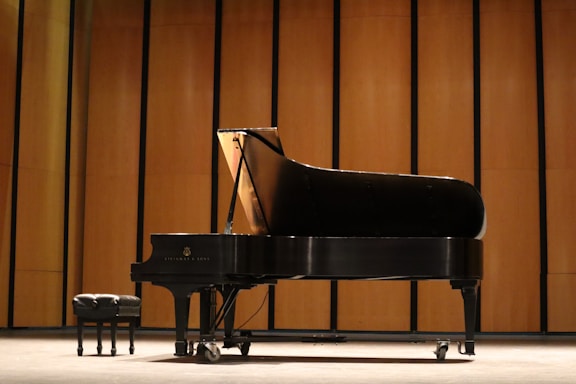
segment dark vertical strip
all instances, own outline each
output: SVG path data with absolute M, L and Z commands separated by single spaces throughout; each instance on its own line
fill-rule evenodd
M 332 122 L 332 168 L 337 169 L 339 168 L 340 134 L 340 52 L 341 13 L 340 8 L 341 10 L 340 0 L 334 0 L 333 31 L 333 99 Z
M 268 326 L 267 324 L 268 330 L 274 330 L 275 328 L 275 286 L 271 284 L 268 288 Z
M 480 0 L 473 0 L 473 93 L 473 126 L 474 132 L 473 136 L 474 146 L 473 152 L 474 160 L 474 185 L 479 191 L 481 188 L 481 96 L 480 49 Z
M 66 127 L 65 158 L 64 202 L 63 254 L 62 310 L 62 326 L 66 326 L 66 317 L 68 305 L 67 293 L 68 287 L 69 242 L 70 200 L 70 176 L 71 158 L 70 154 L 71 148 L 72 116 L 73 73 L 74 44 L 75 16 L 76 0 L 70 0 L 69 18 L 68 61 L 67 92 Z
M 418 93 L 418 0 L 411 0 L 411 174 L 418 174 Z
M 215 15 L 214 42 L 214 57 L 213 94 L 212 141 L 211 184 L 211 221 L 210 226 L 212 234 L 217 232 L 218 216 L 218 169 L 219 165 L 218 160 L 218 144 L 217 131 L 219 127 L 220 101 L 221 73 L 221 56 L 222 34 L 222 0 L 216 0 Z
M 16 247 L 17 210 L 18 188 L 19 154 L 20 124 L 21 99 L 22 85 L 22 65 L 23 57 L 25 0 L 20 0 L 19 7 L 17 42 L 16 84 L 15 97 L 14 132 L 13 150 L 12 173 L 11 218 L 10 253 L 8 305 L 8 315 L 7 324 L 9 328 L 14 327 L 14 307 L 15 285 Z
M 143 23 L 142 56 L 141 91 L 140 120 L 139 166 L 138 187 L 137 228 L 136 251 L 136 262 L 142 262 L 143 258 L 144 218 L 146 160 L 147 128 L 148 84 L 149 62 L 149 46 L 150 30 L 151 8 L 151 0 L 144 0 Z M 141 298 L 142 292 L 142 288 L 141 283 L 136 283 L 135 288 L 135 295 Z
M 217 232 L 218 218 L 218 190 L 219 186 L 218 179 L 219 175 L 218 170 L 219 166 L 218 155 L 218 142 L 217 131 L 219 127 L 221 75 L 221 56 L 222 34 L 222 0 L 216 0 L 215 12 L 214 39 L 214 58 L 213 81 L 213 105 L 212 128 L 211 191 L 211 233 Z M 210 318 L 215 316 L 213 312 L 214 310 L 215 301 L 212 295 L 215 295 L 215 289 L 200 291 L 200 331 L 203 332 L 206 323 L 210 323 Z M 209 304 L 205 302 L 207 300 Z
M 278 79 L 279 69 L 279 41 L 280 19 L 280 0 L 273 0 L 273 14 L 272 37 L 272 89 L 271 112 L 271 127 L 277 127 L 278 123 L 278 93 L 279 83 Z M 268 329 L 272 331 L 275 327 L 275 286 L 271 284 L 268 288 Z
M 535 27 L 537 91 L 538 151 L 539 173 L 539 199 L 540 221 L 540 320 L 541 332 L 548 332 L 548 314 L 547 309 L 548 305 L 547 300 L 548 293 L 547 286 L 548 265 L 547 211 L 546 153 L 545 118 L 545 103 L 543 65 L 542 8 L 541 0 L 535 0 L 534 4 L 535 14 Z
M 480 192 L 481 188 L 481 104 L 480 51 L 480 0 L 473 0 L 473 24 L 472 28 L 473 38 L 473 132 L 474 147 L 473 151 L 474 175 L 474 185 Z M 476 325 L 476 331 L 480 331 L 481 327 L 481 288 L 478 288 L 477 312 Z
M 279 38 L 280 16 L 280 0 L 274 0 L 273 5 L 273 13 L 272 58 L 272 73 L 271 118 L 271 127 L 277 127 L 278 121 L 278 82 L 279 60 Z
M 339 169 L 340 128 L 340 29 L 341 22 L 340 7 L 341 9 L 340 0 L 334 0 L 333 11 L 333 99 L 332 122 L 332 168 Z M 330 329 L 333 331 L 337 330 L 338 320 L 338 281 L 332 280 L 330 290 Z
M 418 174 L 418 0 L 411 0 L 411 149 L 411 174 Z M 410 331 L 417 331 L 418 327 L 418 286 L 417 281 L 411 281 L 410 288 Z

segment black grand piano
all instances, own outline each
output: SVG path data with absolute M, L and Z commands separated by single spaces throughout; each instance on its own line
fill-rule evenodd
M 452 178 L 337 170 L 311 166 L 294 161 L 284 155 L 276 128 L 219 129 L 218 137 L 234 180 L 230 209 L 224 233 L 199 234 L 179 233 L 157 233 L 151 235 L 152 256 L 144 262 L 131 264 L 131 280 L 137 282 L 147 282 L 170 289 L 174 297 L 176 322 L 175 355 L 184 356 L 194 353 L 194 342 L 187 339 L 187 332 L 191 293 L 200 292 L 200 333 L 196 352 L 213 362 L 219 359 L 220 351 L 216 344 L 215 332 L 224 322 L 224 347 L 239 347 L 242 354 L 247 356 L 252 338 L 250 332 L 237 333 L 234 328 L 235 301 L 239 292 L 261 284 L 275 284 L 279 279 L 372 280 L 448 280 L 453 288 L 461 290 L 464 303 L 465 341 L 457 343 L 460 354 L 474 355 L 477 289 L 482 276 L 482 239 L 486 226 L 485 210 L 481 196 L 471 184 Z M 233 212 L 238 196 L 245 211 L 252 234 L 232 233 Z M 438 360 L 444 360 L 449 341 L 437 343 L 436 354 Z M 216 292 L 222 295 L 221 305 L 216 309 Z

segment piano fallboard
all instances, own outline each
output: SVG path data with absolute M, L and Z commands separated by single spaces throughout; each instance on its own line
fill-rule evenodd
M 244 282 L 248 279 L 255 283 L 273 279 L 330 279 L 335 280 L 358 279 L 448 279 L 452 280 L 467 279 L 479 280 L 482 276 L 482 241 L 464 238 L 349 237 L 326 237 L 280 236 L 236 234 L 208 234 L 168 233 L 150 235 L 153 251 L 149 259 L 142 263 L 132 264 L 132 281 L 144 281 L 180 283 L 210 282 L 214 284 Z

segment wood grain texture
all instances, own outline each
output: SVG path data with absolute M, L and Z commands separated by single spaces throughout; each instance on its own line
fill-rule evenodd
M 548 331 L 553 332 L 573 332 L 576 328 L 576 308 L 573 304 L 576 300 L 576 274 L 572 273 L 556 273 L 548 275 L 548 290 L 550 294 L 548 301 Z
M 143 2 L 135 0 L 118 2 L 106 0 L 94 1 L 92 39 L 87 146 L 84 236 L 83 292 L 109 292 L 121 294 L 133 293 L 134 287 L 130 279 L 130 264 L 135 261 L 137 216 L 141 84 Z
M 27 305 L 34 309 L 47 306 L 41 301 L 46 299 L 55 306 L 45 312 L 26 309 L 19 305 L 14 306 L 14 326 L 61 325 L 60 316 L 62 309 L 61 296 L 33 296 L 28 293 L 33 282 L 29 276 L 37 276 L 49 285 L 41 285 L 47 293 L 61 292 L 63 263 L 63 216 L 66 130 L 66 112 L 68 33 L 68 19 L 64 1 L 45 1 L 33 0 L 25 3 L 24 28 L 24 45 L 22 61 L 22 81 L 20 115 L 18 193 L 16 224 L 15 297 L 30 296 Z
M 385 2 L 344 0 L 341 4 L 341 34 L 340 155 L 341 168 L 371 171 L 410 173 L 410 96 L 411 92 L 410 59 L 410 1 L 395 1 Z
M 90 41 L 92 21 L 91 11 L 93 2 L 88 1 L 76 2 L 75 16 L 74 43 L 74 52 L 72 72 L 72 91 L 70 123 L 70 170 L 69 193 L 68 239 L 67 284 L 66 301 L 67 305 L 66 324 L 75 324 L 76 318 L 73 312 L 72 301 L 74 296 L 82 291 L 83 240 L 84 234 L 85 185 L 87 121 L 88 117 L 89 76 L 90 68 Z
M 12 163 L 14 136 L 14 121 L 17 51 L 18 11 L 18 0 L 13 0 L 0 1 L 0 84 L 4 84 L 0 89 L 0 138 L 0 283 L 0 327 L 6 327 L 8 316 L 8 293 L 10 250 L 10 241 L 11 229 L 9 224 L 11 215 L 12 171 Z
M 340 168 L 368 171 L 410 173 L 410 75 L 411 71 L 410 50 L 411 39 L 410 24 L 410 1 L 392 1 L 386 2 L 345 0 L 341 2 L 340 147 Z M 367 330 L 374 326 L 378 330 L 408 330 L 410 316 L 409 283 L 403 282 L 386 284 L 373 282 L 352 282 L 342 281 L 338 283 L 339 290 L 338 313 L 338 327 L 347 330 Z M 367 321 L 366 316 L 384 319 L 384 321 Z M 382 302 L 387 305 L 374 306 L 373 302 Z
M 0 126 L 4 127 L 0 131 L 0 165 L 4 166 L 8 166 L 12 164 L 12 152 L 14 128 L 15 91 L 16 83 L 17 48 L 18 18 L 18 1 L 14 0 L 7 0 L 0 3 L 0 83 L 4 85 L 0 88 Z M 7 184 L 3 182 L 0 185 L 4 191 Z
M 155 233 L 210 233 L 212 121 L 213 100 L 215 7 L 212 1 L 164 1 L 152 3 L 149 58 L 145 204 L 143 259 L 147 259 L 151 253 L 150 234 Z M 174 327 L 173 298 L 168 290 L 148 284 L 143 284 L 143 296 L 151 305 L 143 307 L 143 324 L 149 326 Z M 190 327 L 198 327 L 198 309 L 193 305 Z
M 300 162 L 318 166 L 331 167 L 332 157 L 332 134 L 333 54 L 333 2 L 329 0 L 321 0 L 307 1 L 300 0 L 281 2 L 280 11 L 278 102 L 278 127 L 284 150 L 287 156 Z M 282 329 L 330 329 L 330 283 L 326 281 L 280 281 L 276 290 L 275 327 Z
M 576 205 L 573 198 L 576 191 L 576 155 L 573 147 L 576 140 L 576 133 L 574 101 L 576 97 L 576 54 L 573 48 L 576 43 L 576 4 L 570 1 L 546 0 L 542 3 L 544 82 L 546 143 L 548 258 L 548 266 L 549 330 L 554 331 L 576 331 L 576 313 L 565 305 L 569 302 L 573 302 L 574 283 L 576 274 L 576 263 L 574 256 L 576 249 L 576 240 L 573 234 L 576 227 Z
M 546 119 L 546 161 L 548 181 L 547 197 L 548 201 L 549 273 L 576 273 L 576 264 L 573 255 L 576 250 L 576 241 L 572 235 L 570 228 L 574 228 L 576 211 L 572 196 L 576 190 L 574 175 L 576 171 L 576 156 L 573 146 L 576 141 L 575 111 L 573 102 L 576 97 L 576 83 L 568 79 L 576 79 L 576 54 L 573 48 L 576 41 L 576 6 L 556 1 L 543 1 L 543 30 L 545 103 Z
M 482 283 L 481 331 L 538 331 L 540 326 L 539 274 L 540 270 L 538 190 L 538 152 L 537 135 L 534 12 L 532 3 L 519 1 L 487 1 L 481 3 L 480 28 L 481 55 L 482 191 L 486 205 L 489 228 L 484 239 L 484 279 Z
M 69 1 L 65 0 L 27 0 L 25 17 L 17 235 L 14 321 L 16 326 L 59 326 L 63 306 L 79 291 L 134 292 L 129 272 L 136 250 L 143 14 L 143 0 L 99 0 L 78 2 L 72 118 L 70 219 L 67 302 L 62 303 L 64 163 Z M 548 255 L 548 308 L 540 309 L 540 236 L 534 11 L 532 0 L 485 0 L 480 2 L 482 191 L 488 212 L 488 230 L 485 240 L 485 275 L 481 290 L 482 332 L 538 332 L 541 309 L 548 311 L 549 332 L 576 331 L 576 314 L 565 304 L 573 301 L 576 243 L 574 239 L 576 174 L 574 110 L 576 66 L 576 3 L 571 0 L 542 0 L 546 147 Z M 209 232 L 210 222 L 215 1 L 162 0 L 152 2 L 144 231 L 144 260 L 150 255 L 150 232 Z M 410 0 L 341 0 L 340 168 L 406 173 L 410 171 Z M 418 92 L 419 174 L 448 175 L 472 182 L 472 85 L 471 0 L 428 0 L 419 2 Z M 329 168 L 332 162 L 332 0 L 281 0 L 278 123 L 286 154 L 299 161 Z M 272 118 L 272 0 L 223 1 L 220 126 L 224 128 L 270 126 Z M 14 121 L 18 0 L 0 0 L 0 143 L 0 328 L 8 317 L 8 282 Z M 338 329 L 354 331 L 407 331 L 410 317 L 408 282 L 340 282 L 338 286 Z M 280 329 L 326 329 L 329 324 L 329 282 L 281 281 L 276 290 L 276 327 Z M 443 281 L 418 283 L 418 330 L 423 331 L 462 331 L 461 296 Z M 169 291 L 144 284 L 144 326 L 165 328 L 173 326 L 173 303 Z M 267 285 L 240 294 L 236 325 L 241 325 L 263 305 L 245 329 L 267 329 Z M 219 151 L 218 232 L 224 229 L 233 179 Z M 237 206 L 234 231 L 250 232 L 241 208 Z M 192 296 L 190 328 L 198 327 L 198 297 Z M 40 294 L 33 295 L 30 286 L 46 287 Z M 69 309 L 65 321 L 75 322 Z
M 436 1 L 419 2 L 418 17 L 418 173 L 424 175 L 451 176 L 473 183 L 474 159 L 473 92 L 473 65 L 472 2 L 465 0 L 434 0 Z M 459 291 L 453 290 L 448 282 L 418 282 L 418 331 L 464 331 L 464 319 L 462 299 Z
M 63 276 L 61 271 L 21 270 L 17 272 L 17 278 L 15 282 L 14 313 L 14 326 L 41 327 L 56 327 L 61 325 L 62 317 L 62 282 Z M 31 287 L 41 287 L 41 289 L 31 289 Z
M 405 331 L 409 329 L 410 315 L 410 283 L 405 281 L 338 281 L 338 329 L 344 331 Z
M 254 127 L 270 127 L 272 98 L 272 42 L 273 2 L 265 0 L 249 0 L 247 1 L 223 1 L 222 20 L 221 78 L 219 128 Z M 232 178 L 221 151 L 219 151 L 218 230 L 223 231 L 228 212 L 232 186 Z M 262 290 L 267 288 L 264 286 L 242 292 L 239 298 L 236 315 L 236 324 L 245 321 L 262 302 Z M 234 220 L 233 233 L 249 233 L 250 231 L 242 211 L 242 207 L 237 203 Z M 268 307 L 264 307 L 260 313 L 246 324 L 247 329 L 267 329 Z

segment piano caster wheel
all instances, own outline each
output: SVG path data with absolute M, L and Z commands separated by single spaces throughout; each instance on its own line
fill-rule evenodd
M 210 343 L 206 345 L 204 345 L 204 356 L 208 361 L 213 362 L 217 362 L 220 358 L 221 355 L 220 350 L 217 346 L 216 343 Z
M 437 344 L 435 353 L 438 361 L 444 361 L 448 350 L 448 347 L 450 343 L 450 341 L 437 341 Z
M 250 342 L 246 342 L 239 344 L 239 348 L 242 356 L 248 356 L 251 344 Z

